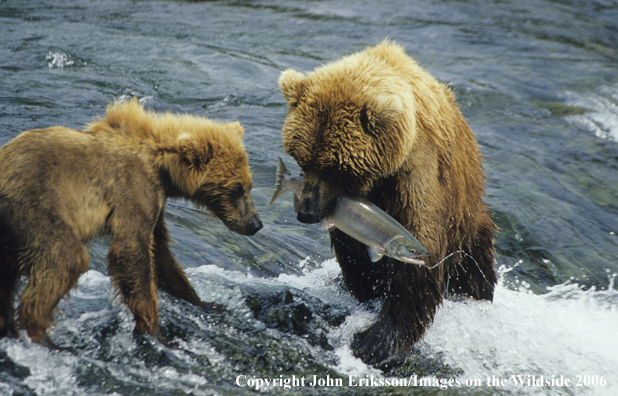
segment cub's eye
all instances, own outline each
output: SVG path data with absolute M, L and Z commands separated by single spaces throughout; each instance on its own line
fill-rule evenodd
M 239 184 L 234 186 L 230 189 L 230 196 L 231 200 L 236 200 L 241 198 L 244 194 L 244 190 L 242 185 Z

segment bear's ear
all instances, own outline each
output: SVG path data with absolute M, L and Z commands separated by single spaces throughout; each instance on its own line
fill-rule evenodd
M 194 137 L 187 133 L 183 133 L 178 137 L 179 154 L 182 162 L 186 164 L 190 168 L 199 170 L 211 160 L 213 154 L 213 149 L 211 143 L 201 144 Z
M 238 136 L 242 139 L 244 136 L 244 129 L 240 123 L 241 122 L 236 121 L 228 124 L 230 126 L 230 130 L 232 131 Z
M 398 120 L 403 110 L 403 105 L 400 98 L 394 95 L 378 95 L 361 110 L 360 119 L 361 126 L 365 132 L 375 135 L 380 133 L 380 131 L 387 128 Z
M 403 104 L 401 100 L 398 96 L 392 95 L 378 95 L 370 106 L 372 110 L 380 120 L 382 123 L 389 124 L 395 122 L 400 116 L 403 111 Z
M 287 69 L 281 73 L 278 82 L 281 91 L 284 97 L 288 103 L 290 107 L 294 107 L 298 104 L 300 95 L 304 87 L 305 75 L 292 69 Z

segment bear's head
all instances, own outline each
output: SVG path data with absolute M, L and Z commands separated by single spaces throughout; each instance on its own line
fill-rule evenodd
M 376 57 L 372 59 L 352 55 L 330 64 L 325 65 L 306 75 L 290 69 L 283 72 L 279 79 L 279 86 L 288 104 L 288 113 L 283 128 L 283 149 L 296 160 L 305 175 L 297 220 L 308 223 L 318 222 L 327 214 L 335 197 L 343 193 L 366 195 L 378 181 L 397 172 L 408 156 L 415 139 L 414 130 L 414 113 L 411 109 L 414 99 L 411 93 L 403 90 L 404 82 L 383 60 Z
M 179 158 L 177 172 L 170 173 L 180 190 L 182 195 L 200 206 L 205 206 L 231 230 L 243 235 L 253 235 L 263 227 L 251 197 L 252 179 L 247 155 L 242 144 L 244 130 L 238 122 L 228 123 L 209 122 L 204 131 L 199 128 L 181 134 L 178 138 L 178 152 Z
M 150 147 L 154 155 L 154 165 L 162 171 L 162 180 L 167 197 L 188 199 L 200 206 L 206 207 L 231 230 L 244 235 L 253 235 L 263 227 L 253 203 L 250 193 L 252 182 L 248 159 L 242 141 L 244 130 L 238 122 L 225 123 L 217 122 L 201 117 L 185 114 L 157 113 L 145 110 L 143 104 L 134 98 L 127 102 L 119 102 L 109 105 L 106 110 L 106 118 L 90 124 L 88 131 L 95 133 L 107 130 L 125 134 L 128 138 L 133 139 L 135 147 Z

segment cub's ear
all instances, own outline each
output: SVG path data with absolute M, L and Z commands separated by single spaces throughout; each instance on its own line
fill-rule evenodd
M 234 132 L 234 133 L 242 139 L 244 136 L 244 129 L 240 123 L 241 122 L 236 121 L 234 122 L 227 123 L 230 128 L 230 131 Z
M 305 75 L 292 69 L 287 69 L 281 73 L 278 82 L 279 87 L 290 107 L 294 107 L 298 104 L 299 98 L 301 93 L 304 88 L 304 84 L 306 77 Z
M 183 133 L 178 137 L 179 154 L 182 162 L 186 164 L 190 168 L 199 170 L 209 162 L 213 155 L 212 150 L 213 152 L 212 144 L 207 141 L 203 141 L 195 136 L 187 133 Z

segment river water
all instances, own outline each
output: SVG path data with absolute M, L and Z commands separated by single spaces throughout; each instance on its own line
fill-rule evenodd
M 78 128 L 102 114 L 108 102 L 136 95 L 153 110 L 191 113 L 221 120 L 239 120 L 246 129 L 245 142 L 254 175 L 253 196 L 265 226 L 255 237 L 242 237 L 227 230 L 221 223 L 184 201 L 169 202 L 167 218 L 176 254 L 202 298 L 226 305 L 226 314 L 212 315 L 163 294 L 159 297 L 163 333 L 180 347 L 171 351 L 143 337 L 134 337 L 131 313 L 113 297 L 105 263 L 107 240 L 90 244 L 91 267 L 67 300 L 61 303 L 57 322 L 49 332 L 58 345 L 73 346 L 77 353 L 50 352 L 25 338 L 0 340 L 0 395 L 246 395 L 254 393 L 296 395 L 366 394 L 463 395 L 618 395 L 618 285 L 618 35 L 618 4 L 617 0 L 555 1 L 544 0 L 490 1 L 475 0 L 315 1 L 220 1 L 4 0 L 0 4 L 0 143 L 4 143 L 22 131 L 54 125 Z M 488 173 L 487 200 L 501 229 L 496 240 L 499 281 L 493 302 L 445 301 L 428 332 L 404 366 L 389 374 L 376 371 L 353 357 L 349 347 L 352 335 L 375 319 L 379 303 L 360 305 L 341 287 L 340 274 L 324 230 L 295 221 L 290 195 L 269 206 L 278 155 L 283 157 L 294 173 L 299 169 L 281 148 L 281 129 L 287 106 L 275 83 L 281 71 L 291 67 L 304 72 L 388 38 L 396 40 L 428 71 L 451 86 L 482 147 Z M 262 379 L 303 378 L 306 386 L 255 388 Z M 378 386 L 394 378 L 397 386 Z M 314 377 L 325 386 L 309 386 Z

